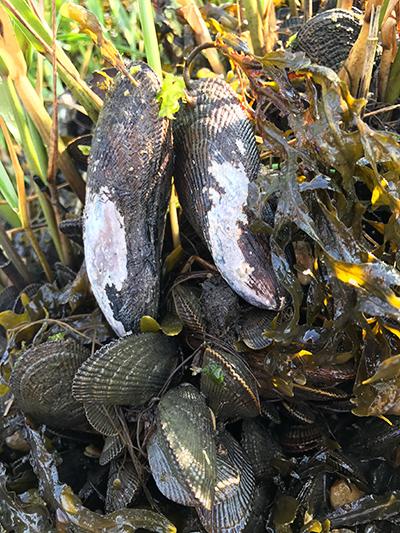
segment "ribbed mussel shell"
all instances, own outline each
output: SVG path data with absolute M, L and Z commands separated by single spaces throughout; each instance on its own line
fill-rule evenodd
M 170 338 L 160 333 L 144 333 L 139 335 L 128 336 L 108 344 L 93 354 L 79 369 L 73 382 L 73 394 L 76 399 L 85 403 L 96 402 L 106 405 L 130 405 L 138 408 L 159 392 L 174 368 L 177 360 L 177 350 L 175 342 Z
M 159 489 L 164 495 L 172 500 L 185 505 L 201 506 L 210 511 L 214 502 L 214 495 L 217 471 L 216 462 L 216 450 L 212 415 L 202 396 L 193 385 L 183 384 L 167 392 L 160 401 L 157 412 L 157 429 L 148 446 L 148 454 L 149 462 L 153 476 Z
M 180 283 L 175 285 L 172 290 L 172 295 L 176 313 L 186 327 L 193 332 L 204 333 L 206 330 L 205 322 L 203 318 L 200 300 L 192 289 Z
M 260 163 L 253 129 L 236 95 L 227 83 L 219 79 L 192 81 L 190 95 L 193 101 L 178 112 L 174 126 L 174 138 L 176 158 L 175 179 L 182 206 L 190 222 L 208 246 L 216 267 L 233 290 L 251 304 L 260 307 L 272 309 L 282 308 L 283 298 L 270 262 L 269 244 L 264 237 L 251 233 L 247 203 L 250 182 L 257 177 Z
M 86 419 L 82 405 L 72 396 L 71 388 L 74 375 L 78 369 L 90 355 L 90 351 L 86 349 L 76 342 L 71 340 L 64 340 L 56 342 L 49 341 L 30 348 L 21 354 L 16 361 L 11 376 L 10 385 L 18 406 L 26 414 L 30 416 L 37 422 L 60 428 L 74 428 L 78 429 L 84 426 Z
M 215 414 L 220 419 L 253 417 L 260 414 L 260 406 L 257 383 L 245 361 L 240 354 L 218 347 L 206 346 L 203 357 L 203 370 L 201 376 L 201 390 L 207 398 L 208 404 Z M 213 365 L 217 365 L 222 373 L 221 379 L 217 379 L 213 374 Z
M 317 14 L 302 25 L 293 44 L 293 49 L 304 51 L 309 58 L 314 62 L 332 69 L 338 71 L 348 56 L 360 32 L 362 24 L 361 13 L 357 13 L 351 10 L 334 8 Z
M 132 462 L 125 458 L 120 459 L 122 460 L 113 460 L 110 465 L 109 478 L 108 478 L 106 498 L 106 509 L 108 513 L 126 507 L 133 499 L 140 489 L 140 479 Z
M 136 82 L 136 86 L 126 77 L 117 77 L 101 111 L 94 135 L 88 166 L 88 180 L 83 226 L 84 249 L 87 272 L 94 295 L 108 322 L 120 337 L 138 329 L 139 318 L 144 315 L 156 316 L 158 310 L 161 255 L 165 218 L 171 184 L 172 136 L 169 119 L 159 117 L 159 107 L 157 96 L 160 86 L 157 76 L 145 63 L 140 62 L 132 65 L 131 72 Z
M 253 467 L 257 481 L 266 480 L 272 477 L 274 470 L 272 464 L 273 459 L 283 454 L 279 443 L 275 440 L 271 431 L 262 419 L 245 419 L 242 424 L 242 430 L 241 443 Z
M 264 335 L 264 331 L 270 326 L 275 315 L 273 312 L 254 309 L 252 309 L 243 319 L 240 325 L 240 337 L 241 339 L 247 347 L 253 350 L 260 350 L 265 348 L 272 343 L 271 339 Z
M 255 478 L 252 467 L 242 448 L 228 432 L 223 431 L 218 434 L 217 441 L 217 483 L 215 491 L 215 502 L 211 512 L 198 507 L 198 515 L 205 529 L 210 533 L 239 533 L 244 529 L 252 511 L 255 487 Z

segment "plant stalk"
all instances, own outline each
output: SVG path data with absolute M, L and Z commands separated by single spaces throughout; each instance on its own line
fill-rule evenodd
M 254 54 L 259 56 L 263 56 L 265 52 L 264 34 L 263 31 L 262 16 L 258 9 L 259 5 L 257 0 L 242 0 L 245 9 L 246 17 L 248 23 Z
M 147 61 L 149 65 L 162 81 L 162 69 L 157 36 L 154 21 L 154 15 L 151 0 L 139 0 L 139 14 L 142 31 L 143 33 L 144 43 Z

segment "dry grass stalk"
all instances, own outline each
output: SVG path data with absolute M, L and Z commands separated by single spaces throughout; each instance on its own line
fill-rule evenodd
M 195 35 L 195 38 L 198 45 L 210 42 L 212 42 L 210 33 L 198 7 L 192 0 L 178 0 L 179 4 L 181 5 L 180 12 L 192 29 Z M 211 48 L 205 50 L 202 52 L 207 59 L 213 71 L 217 74 L 224 74 L 225 70 L 218 54 L 217 50 Z
M 382 0 L 372 0 L 367 5 L 363 23 L 360 33 L 350 53 L 348 58 L 341 69 L 339 74 L 340 78 L 346 82 L 349 86 L 350 91 L 353 96 L 360 94 L 360 87 L 363 82 L 364 87 L 366 79 L 365 71 L 367 54 L 370 56 L 371 52 L 375 55 L 376 47 L 375 37 L 371 37 L 374 33 L 376 37 L 378 29 L 370 35 L 370 31 L 372 10 L 374 7 L 374 13 L 376 7 L 381 5 Z M 379 23 L 379 17 L 375 24 Z M 360 81 L 364 78 L 364 82 Z

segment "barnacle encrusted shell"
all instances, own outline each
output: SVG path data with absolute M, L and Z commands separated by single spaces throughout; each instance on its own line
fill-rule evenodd
M 217 483 L 215 493 L 215 502 L 211 511 L 201 508 L 197 509 L 199 517 L 206 530 L 210 533 L 241 533 L 249 519 L 253 506 L 255 487 L 255 478 L 252 467 L 243 450 L 233 437 L 227 431 L 222 431 L 218 434 L 217 445 Z
M 162 242 L 171 183 L 172 137 L 169 119 L 159 117 L 159 105 L 156 98 L 160 85 L 158 78 L 146 64 L 139 62 L 131 68 L 137 87 L 127 77 L 119 77 L 105 102 L 96 127 L 89 160 L 86 199 L 83 224 L 84 248 L 87 272 L 94 295 L 107 320 L 120 337 L 138 329 L 139 318 L 144 315 L 156 316 L 158 308 Z
M 82 405 L 72 395 L 71 389 L 73 377 L 80 366 L 90 355 L 90 351 L 73 340 L 50 341 L 31 347 L 20 355 L 16 361 L 11 375 L 10 385 L 18 406 L 24 413 L 30 416 L 37 422 L 60 428 L 78 428 L 84 425 L 86 420 Z
M 160 333 L 144 333 L 142 334 L 128 336 L 110 343 L 97 351 L 78 369 L 73 384 L 73 394 L 76 399 L 85 403 L 96 402 L 106 405 L 128 405 L 139 407 L 159 392 L 174 368 L 177 360 L 177 350 L 175 340 Z
M 250 182 L 257 177 L 260 162 L 252 127 L 236 95 L 225 81 L 218 79 L 207 79 L 193 82 L 190 94 L 194 102 L 186 105 L 178 112 L 174 126 L 174 140 L 176 157 L 175 180 L 182 206 L 190 222 L 206 243 L 212 255 L 215 264 L 222 276 L 237 294 L 253 305 L 264 308 L 275 309 L 282 308 L 283 298 L 270 262 L 269 244 L 264 237 L 251 232 L 247 204 Z
M 231 418 L 240 418 L 257 416 L 260 412 L 260 406 L 257 383 L 247 364 L 239 354 L 220 347 L 215 347 L 207 346 L 204 352 L 203 359 L 203 368 L 201 376 L 201 390 L 207 398 L 208 404 L 218 418 L 222 419 Z M 215 376 L 213 370 L 215 364 L 220 371 L 220 376 Z
M 158 472 L 165 468 L 169 476 L 175 477 L 181 487 L 176 490 L 176 500 L 187 505 L 199 505 L 211 511 L 214 500 L 214 495 L 216 480 L 216 452 L 213 421 L 211 412 L 207 406 L 203 397 L 193 385 L 183 384 L 167 392 L 160 401 L 157 412 L 157 431 L 155 446 L 150 454 L 149 460 L 156 482 L 159 477 Z M 171 497 L 175 488 L 166 487 L 167 497 Z M 162 455 L 153 460 L 151 456 L 161 451 Z M 163 486 L 159 484 L 159 489 L 163 491 Z M 161 460 L 161 465 L 155 464 Z

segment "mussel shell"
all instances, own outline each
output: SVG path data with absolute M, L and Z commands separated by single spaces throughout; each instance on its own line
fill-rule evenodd
M 242 448 L 228 432 L 224 431 L 218 434 L 217 445 L 219 461 L 217 459 L 217 477 L 216 500 L 211 512 L 198 507 L 198 514 L 201 521 L 206 530 L 211 533 L 218 531 L 220 533 L 239 533 L 244 529 L 252 511 L 255 488 L 255 479 L 252 467 Z M 232 480 L 231 475 L 232 467 L 238 474 L 238 480 Z M 229 462 L 231 467 L 228 471 L 225 466 Z M 219 495 L 218 485 L 223 489 Z
M 125 458 L 120 459 L 122 460 L 113 460 L 110 465 L 109 477 L 108 479 L 105 506 L 108 513 L 126 507 L 134 498 L 138 494 L 141 485 L 139 477 L 132 462 Z
M 90 351 L 86 349 L 76 342 L 71 340 L 64 340 L 56 342 L 50 341 L 30 348 L 19 356 L 12 371 L 10 385 L 18 406 L 24 413 L 32 417 L 37 422 L 60 428 L 80 428 L 85 425 L 85 415 L 82 405 L 72 396 L 71 389 L 73 377 L 78 369 L 90 355 Z
M 266 480 L 272 476 L 274 471 L 272 464 L 273 459 L 282 454 L 281 448 L 277 441 L 274 439 L 271 431 L 262 419 L 245 419 L 242 424 L 241 444 L 249 459 L 252 465 L 257 481 Z
M 170 338 L 160 333 L 144 333 L 136 336 L 128 336 L 113 342 L 101 348 L 81 366 L 76 374 L 73 384 L 73 394 L 76 399 L 85 403 L 97 402 L 107 405 L 130 405 L 138 408 L 159 392 L 174 368 L 177 360 L 177 351 L 175 342 Z
M 104 445 L 101 454 L 99 458 L 99 464 L 103 466 L 103 465 L 107 464 L 114 459 L 119 456 L 124 449 L 124 444 L 118 434 L 117 436 L 110 436 L 105 439 Z
M 157 415 L 157 425 L 158 437 L 163 449 L 168 449 L 174 466 L 179 473 L 178 481 L 184 485 L 196 502 L 206 509 L 211 510 L 213 504 L 216 479 L 216 452 L 212 414 L 207 406 L 204 398 L 193 385 L 183 384 L 165 393 L 158 406 Z
M 338 71 L 348 56 L 361 30 L 362 22 L 360 15 L 351 10 L 334 8 L 317 14 L 302 25 L 293 44 L 293 49 L 304 51 L 309 58 L 314 62 Z
M 126 77 L 116 77 L 114 85 L 103 106 L 95 131 L 89 159 L 85 210 L 83 222 L 83 232 L 85 259 L 88 275 L 94 295 L 107 320 L 116 333 L 121 336 L 137 331 L 141 315 L 157 316 L 161 265 L 161 250 L 165 225 L 165 218 L 171 186 L 172 153 L 172 134 L 169 120 L 159 116 L 159 104 L 157 99 L 160 83 L 155 73 L 143 61 L 131 65 L 136 86 Z
M 172 501 L 181 505 L 188 506 L 196 506 L 196 501 L 187 487 L 180 481 L 181 477 L 178 468 L 175 466 L 173 458 L 170 453 L 158 431 L 156 431 L 149 440 L 147 448 L 148 459 L 152 475 L 160 492 L 167 498 Z
M 252 417 L 257 416 L 260 412 L 260 406 L 257 383 L 245 361 L 238 353 L 228 351 L 220 347 L 213 347 L 207 346 L 204 352 L 203 359 L 203 370 L 201 376 L 201 390 L 206 396 L 210 407 L 219 419 Z M 213 364 L 218 365 L 222 371 L 222 380 L 215 379 L 213 375 L 204 369 Z
M 240 337 L 241 339 L 247 347 L 253 350 L 260 350 L 266 348 L 272 343 L 271 339 L 264 335 L 264 331 L 270 326 L 272 321 L 276 314 L 272 312 L 253 309 L 247 314 L 241 324 L 240 329 Z
M 176 312 L 178 316 L 186 327 L 190 330 L 201 334 L 206 331 L 205 323 L 202 315 L 202 311 L 199 298 L 192 289 L 180 283 L 174 286 L 172 290 L 172 294 Z
M 84 410 L 87 420 L 93 429 L 105 436 L 112 437 L 118 435 L 120 428 L 120 424 L 114 406 L 107 405 L 96 403 L 84 403 Z
M 190 95 L 194 102 L 181 108 L 174 123 L 174 135 L 175 153 L 179 155 L 176 160 L 175 181 L 183 208 L 190 222 L 208 246 L 216 267 L 233 290 L 252 305 L 270 309 L 278 309 L 282 307 L 284 299 L 271 265 L 269 245 L 265 237 L 251 233 L 247 205 L 250 182 L 257 178 L 260 162 L 253 129 L 235 93 L 225 81 L 215 78 L 192 82 Z

